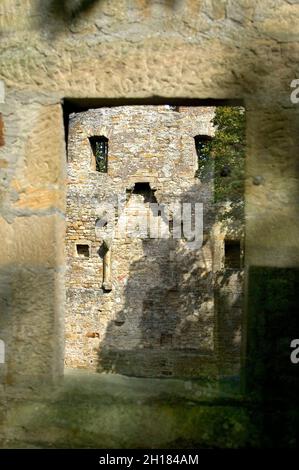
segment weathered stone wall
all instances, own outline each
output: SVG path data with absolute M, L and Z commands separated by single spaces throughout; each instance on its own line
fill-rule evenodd
M 194 137 L 198 135 L 213 135 L 213 107 L 172 107 L 166 106 L 129 106 L 99 109 L 71 115 L 69 130 L 68 162 L 67 229 L 66 235 L 67 270 L 66 362 L 68 366 L 152 376 L 169 375 L 203 375 L 208 357 L 212 365 L 217 361 L 216 352 L 213 265 L 214 240 L 213 229 L 215 221 L 213 178 L 203 182 L 195 178 L 197 159 Z M 173 220 L 172 205 L 190 203 L 194 212 L 195 203 L 204 204 L 204 244 L 192 249 L 182 233 L 179 240 L 169 233 L 169 219 Z M 111 242 L 112 290 L 103 290 L 103 244 L 124 216 L 127 224 L 124 233 L 116 233 Z M 108 173 L 99 173 L 95 168 L 89 137 L 102 135 L 109 139 Z M 107 227 L 96 229 L 96 222 L 103 212 L 103 203 L 110 203 L 117 213 L 108 215 Z M 151 224 L 160 223 L 168 238 L 158 238 L 149 232 Z M 145 194 L 135 194 L 140 183 L 148 183 L 152 191 L 152 200 Z M 151 200 L 167 210 L 163 217 L 154 215 L 149 206 Z M 79 256 L 75 249 L 79 243 L 89 247 L 89 257 Z M 136 229 L 141 216 L 148 227 Z M 203 222 L 198 218 L 198 236 Z M 217 262 L 222 268 L 222 258 Z
M 2 0 L 0 7 L 1 47 L 0 64 L 0 79 L 5 82 L 6 90 L 5 102 L 0 104 L 4 127 L 4 144 L 1 148 L 1 178 L 0 182 L 1 222 L 1 338 L 6 342 L 6 386 L 26 377 L 33 381 L 37 378 L 54 379 L 61 375 L 63 355 L 63 286 L 64 194 L 65 182 L 63 170 L 65 151 L 61 101 L 65 97 L 73 98 L 158 100 L 158 97 L 185 98 L 243 99 L 247 110 L 247 145 L 245 207 L 246 221 L 245 271 L 252 265 L 296 268 L 299 264 L 298 170 L 299 120 L 299 106 L 290 102 L 290 83 L 298 73 L 299 43 L 299 5 L 294 1 L 279 0 L 169 1 L 124 0 L 117 2 L 106 0 L 96 1 L 87 9 L 77 9 L 72 15 L 57 2 L 50 0 Z M 72 0 L 63 2 L 71 8 Z
M 63 373 L 64 325 L 63 317 L 64 303 L 63 287 L 64 245 L 64 141 L 62 109 L 59 104 L 44 105 L 36 103 L 17 104 L 7 93 L 5 106 L 12 110 L 5 122 L 6 138 L 3 160 L 8 164 L 2 169 L 1 176 L 2 191 L 1 196 L 3 217 L 0 226 L 2 244 L 1 269 L 1 311 L 0 322 L 1 338 L 6 344 L 5 384 L 28 383 L 38 383 L 42 380 L 54 380 Z
M 299 262 L 297 201 L 298 191 L 297 146 L 298 107 L 290 102 L 290 81 L 295 77 L 298 54 L 298 5 L 280 0 L 255 1 L 149 2 L 130 0 L 121 2 L 95 1 L 89 9 L 69 14 L 72 3 L 65 10 L 53 1 L 27 0 L 21 3 L 6 0 L 1 3 L 0 23 L 2 30 L 0 69 L 6 88 L 6 101 L 0 105 L 4 123 L 6 145 L 1 147 L 2 161 L 1 199 L 2 207 L 1 239 L 6 241 L 2 251 L 2 284 L 5 298 L 3 310 L 13 312 L 2 316 L 3 339 L 7 342 L 7 358 L 14 357 L 9 363 L 10 376 L 19 376 L 16 358 L 20 351 L 18 340 L 10 342 L 12 337 L 26 337 L 20 356 L 20 369 L 32 375 L 47 374 L 43 355 L 51 362 L 50 370 L 58 371 L 54 356 L 60 357 L 63 333 L 53 334 L 53 323 L 60 320 L 62 285 L 60 254 L 63 237 L 63 175 L 62 166 L 64 158 L 63 125 L 59 102 L 64 97 L 113 99 L 162 97 L 207 98 L 244 98 L 247 110 L 247 140 L 248 144 L 246 194 L 246 263 L 268 266 L 296 266 Z M 36 326 L 29 336 L 22 327 L 24 321 Z M 14 316 L 19 319 L 15 323 L 13 334 L 10 322 Z M 44 326 L 39 317 L 44 313 L 47 320 Z M 257 176 L 261 184 L 253 184 Z

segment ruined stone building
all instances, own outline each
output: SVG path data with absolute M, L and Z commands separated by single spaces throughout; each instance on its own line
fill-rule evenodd
M 214 131 L 212 120 L 215 108 L 201 106 L 187 107 L 135 105 L 100 108 L 72 114 L 70 118 L 68 146 L 67 230 L 66 235 L 67 262 L 66 367 L 75 367 L 140 376 L 165 376 L 188 377 L 225 373 L 238 375 L 240 364 L 242 296 L 241 246 L 243 230 L 241 221 L 233 220 L 234 236 L 217 221 L 217 209 L 214 203 L 214 185 L 213 170 L 204 180 L 196 177 L 198 165 L 200 142 L 213 137 Z M 192 226 L 198 238 L 202 232 L 201 225 L 195 225 L 201 209 L 196 203 L 203 204 L 203 238 L 192 242 L 182 219 L 176 217 L 176 203 L 180 207 L 179 212 L 190 210 Z M 125 219 L 125 229 L 121 231 L 120 226 Z
M 1 242 L 0 295 L 0 446 L 170 449 L 232 447 L 296 447 L 298 431 L 298 366 L 290 362 L 291 342 L 298 337 L 299 247 L 299 111 L 298 94 L 299 30 L 299 2 L 294 0 L 60 0 L 0 0 L 0 238 Z M 246 149 L 244 177 L 244 230 L 236 218 L 224 227 L 219 214 L 222 209 L 213 203 L 213 171 L 206 180 L 197 173 L 196 145 L 217 133 L 210 122 L 215 109 L 203 106 L 243 106 L 246 110 Z M 168 206 L 177 201 L 204 203 L 203 248 L 190 249 L 190 236 L 148 238 L 147 228 L 141 224 L 139 237 L 130 235 L 140 211 L 146 219 L 154 218 L 163 233 L 176 233 L 174 214 L 154 213 L 152 203 Z M 125 215 L 129 222 L 128 233 L 116 232 Z M 208 389 L 205 380 L 188 380 L 201 375 L 216 378 Z M 104 207 L 119 206 L 122 210 L 107 214 Z M 103 375 L 94 371 L 117 372 Z M 240 388 L 235 377 L 242 376 Z

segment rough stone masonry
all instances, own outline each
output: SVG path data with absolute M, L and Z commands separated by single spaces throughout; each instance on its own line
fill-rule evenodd
M 242 99 L 246 107 L 247 139 L 245 186 L 246 273 L 253 266 L 296 268 L 299 264 L 298 229 L 298 141 L 299 107 L 290 102 L 290 83 L 297 75 L 299 31 L 298 27 L 299 5 L 285 0 L 268 0 L 262 3 L 255 0 L 201 1 L 193 0 L 172 2 L 125 0 L 121 2 L 95 1 L 90 9 L 77 12 L 75 17 L 66 15 L 56 2 L 32 0 L 2 0 L 0 7 L 1 44 L 0 75 L 6 89 L 5 102 L 0 104 L 5 132 L 5 145 L 0 148 L 1 158 L 0 200 L 1 204 L 1 338 L 6 344 L 6 360 L 2 382 L 16 385 L 22 383 L 56 382 L 62 377 L 64 357 L 64 280 L 65 150 L 62 99 L 122 100 L 127 99 L 149 102 L 156 97 L 175 99 L 187 98 Z M 246 303 L 251 284 L 246 282 Z M 255 185 L 256 177 L 263 184 Z
M 237 373 L 240 362 L 242 285 L 240 263 L 235 270 L 225 269 L 224 246 L 226 233 L 217 220 L 213 194 L 214 182 L 212 173 L 206 180 L 196 178 L 198 159 L 195 142 L 199 139 L 213 136 L 214 107 L 177 107 L 165 105 L 161 106 L 121 106 L 88 110 L 70 115 L 68 154 L 67 229 L 66 237 L 67 263 L 66 367 L 76 367 L 141 376 L 167 376 L 190 377 L 218 373 L 217 362 L 226 360 L 235 364 Z M 179 223 L 170 209 L 177 204 L 191 204 L 194 219 L 195 203 L 203 203 L 203 245 L 194 248 L 190 247 L 183 222 L 178 238 L 173 237 L 174 225 Z M 215 303 L 217 275 L 224 269 L 230 272 L 226 300 L 219 303 L 218 312 Z M 96 158 L 93 150 L 96 140 L 105 140 L 107 161 L 101 171 L 97 171 Z M 220 329 L 222 341 L 227 343 L 219 359 L 218 317 L 224 314 L 224 308 L 229 309 L 226 313 L 226 326 Z M 143 221 L 160 224 L 161 233 L 149 234 L 149 225 L 140 228 L 140 216 Z M 126 230 L 114 237 L 112 233 L 122 217 L 126 218 Z M 105 209 L 104 202 L 116 208 L 120 200 L 123 204 L 121 213 L 113 214 Z M 153 214 L 153 203 L 161 205 L 162 213 Z M 238 238 L 243 234 L 240 226 Z M 233 335 L 235 343 L 229 344 Z
M 277 327 L 277 318 L 292 326 L 286 302 L 273 317 L 273 302 L 266 322 L 266 333 L 277 331 L 279 336 L 265 351 L 263 342 L 257 343 L 248 333 L 248 324 L 257 318 L 265 324 L 260 300 L 265 291 L 265 282 L 276 268 L 296 273 L 299 265 L 298 218 L 299 181 L 298 160 L 299 134 L 299 106 L 290 101 L 291 82 L 298 77 L 299 45 L 299 4 L 294 0 L 178 0 L 173 2 L 157 0 L 96 0 L 70 16 L 61 5 L 72 5 L 73 1 L 58 2 L 51 0 L 1 0 L 0 5 L 1 49 L 0 60 L 0 79 L 5 85 L 5 102 L 0 104 L 4 128 L 4 145 L 0 147 L 0 199 L 1 207 L 0 338 L 5 344 L 5 364 L 0 364 L 0 436 L 30 440 L 31 443 L 52 441 L 61 446 L 62 434 L 74 446 L 90 445 L 89 438 L 94 435 L 94 447 L 111 446 L 176 448 L 179 436 L 194 438 L 195 447 L 238 446 L 248 447 L 248 436 L 254 437 L 251 417 L 258 414 L 233 405 L 225 410 L 215 406 L 191 406 L 177 409 L 164 406 L 140 407 L 136 399 L 132 408 L 125 404 L 110 407 L 109 396 L 102 407 L 96 399 L 86 421 L 86 395 L 84 389 L 81 408 L 72 404 L 79 395 L 79 386 L 71 399 L 67 390 L 65 401 L 56 403 L 49 413 L 41 414 L 46 399 L 53 400 L 52 388 L 39 408 L 32 403 L 32 387 L 59 382 L 63 374 L 64 353 L 65 187 L 65 148 L 62 103 L 66 99 L 93 99 L 97 106 L 106 102 L 122 102 L 127 99 L 151 104 L 157 100 L 212 98 L 216 100 L 242 99 L 246 108 L 245 227 L 245 319 L 243 332 L 247 344 L 243 351 L 245 375 L 252 377 L 252 386 L 245 389 L 247 393 L 256 388 L 255 371 L 264 371 L 260 364 L 275 365 L 281 347 L 286 355 L 285 364 L 289 364 L 289 345 L 297 330 L 284 334 L 286 341 L 281 343 L 281 325 Z M 277 429 L 276 447 L 287 442 L 290 418 L 294 413 L 291 400 L 286 401 L 289 405 L 281 422 L 285 407 L 278 402 L 266 416 L 261 416 L 261 440 L 267 440 L 267 430 Z M 225 341 L 220 329 L 226 330 L 228 315 L 223 314 L 216 325 L 219 355 L 223 358 L 239 339 L 237 328 Z M 7 399 L 28 383 L 28 393 L 22 414 L 8 412 Z M 280 389 L 272 386 L 269 393 L 263 393 L 263 400 L 281 399 Z M 278 371 L 271 370 L 271 377 L 282 378 L 283 385 L 288 387 L 289 381 Z M 248 351 L 251 347 L 257 351 L 248 370 Z M 265 271 L 263 276 L 256 276 L 255 267 Z M 286 275 L 284 271 L 275 275 L 284 281 Z M 90 390 L 100 389 L 103 385 L 91 385 Z M 97 328 L 89 328 L 87 333 L 97 333 Z M 14 429 L 9 434 L 9 422 Z M 112 390 L 118 394 L 118 385 Z

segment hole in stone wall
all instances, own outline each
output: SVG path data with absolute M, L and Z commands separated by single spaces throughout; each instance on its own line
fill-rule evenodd
M 225 254 L 224 267 L 230 269 L 240 269 L 241 265 L 241 249 L 240 240 L 225 240 L 225 244 L 224 246 L 225 250 Z
M 161 109 L 161 114 L 175 125 L 162 129 L 164 142 L 154 141 L 159 151 L 151 163 L 144 157 L 148 150 L 148 128 L 140 137 L 137 131 L 128 136 L 126 126 L 120 118 L 121 136 L 119 143 L 112 137 L 115 131 L 115 122 L 103 124 L 121 158 L 119 163 L 115 160 L 109 171 L 109 178 L 98 177 L 89 171 L 90 158 L 93 154 L 95 166 L 98 151 L 104 168 L 96 170 L 107 174 L 108 140 L 105 136 L 93 136 L 83 141 L 87 152 L 81 155 L 84 164 L 80 166 L 74 157 L 80 153 L 79 147 L 74 150 L 74 127 L 70 126 L 70 137 L 69 166 L 77 179 L 69 178 L 69 197 L 73 198 L 74 204 L 68 206 L 70 220 L 83 219 L 76 229 L 77 253 L 74 247 L 73 227 L 71 223 L 67 241 L 72 258 L 79 257 L 76 264 L 70 256 L 68 280 L 71 287 L 67 289 L 70 301 L 70 316 L 79 313 L 91 315 L 92 309 L 102 315 L 100 350 L 89 353 L 91 369 L 98 372 L 111 371 L 110 366 L 105 364 L 106 355 L 111 359 L 114 353 L 121 358 L 115 366 L 115 371 L 129 375 L 186 376 L 197 376 L 204 372 L 196 359 L 191 369 L 188 364 L 193 358 L 193 348 L 199 356 L 210 340 L 210 333 L 201 332 L 210 324 L 211 313 L 218 319 L 218 305 L 214 306 L 211 299 L 214 293 L 210 274 L 213 256 L 209 243 L 201 254 L 202 266 L 186 247 L 187 240 L 182 232 L 181 240 L 138 238 L 124 236 L 119 239 L 112 240 L 111 251 L 102 241 L 109 240 L 109 228 L 118 221 L 114 213 L 112 223 L 93 208 L 94 202 L 114 202 L 119 196 L 122 202 L 126 191 L 128 205 L 124 206 L 125 216 L 139 215 L 138 210 L 152 222 L 150 208 L 157 215 L 160 231 L 166 223 L 171 234 L 174 229 L 173 212 L 164 222 L 162 209 L 157 214 L 149 204 L 159 202 L 159 207 L 168 206 L 175 197 L 184 202 L 193 202 L 200 195 L 208 202 L 205 228 L 209 236 L 216 217 L 225 224 L 229 216 L 235 213 L 230 209 L 224 220 L 214 201 L 214 181 L 209 180 L 220 176 L 220 170 L 224 165 L 221 152 L 210 152 L 212 158 L 206 158 L 209 166 L 202 183 L 194 179 L 194 163 L 197 157 L 200 163 L 205 158 L 208 145 L 218 140 L 208 134 L 216 131 L 210 123 L 210 111 L 203 110 L 196 129 L 191 115 L 201 111 L 181 108 L 181 117 L 170 111 L 179 111 L 180 101 L 175 101 L 168 113 Z M 119 106 L 114 112 L 131 112 L 133 125 L 143 127 L 144 120 L 135 121 L 142 111 L 147 115 L 147 109 L 122 110 L 119 102 L 89 101 L 78 103 L 74 101 L 65 104 L 65 120 L 70 112 L 78 112 L 107 105 L 107 115 L 115 105 Z M 241 269 L 240 243 L 227 241 L 225 268 Z M 77 347 L 76 357 L 72 356 L 72 341 L 66 338 L 66 356 L 68 367 L 86 367 L 86 359 L 81 346 Z M 181 167 L 175 163 L 170 173 L 162 172 L 164 163 L 168 170 L 169 160 L 163 161 L 165 149 L 169 149 L 170 158 L 176 158 L 171 146 L 177 138 L 178 160 L 185 159 L 188 173 L 180 175 Z M 80 188 L 83 169 L 91 182 L 78 206 L 75 192 L 81 195 Z M 110 287 L 104 283 L 104 259 L 109 249 L 111 253 L 110 265 L 111 269 Z M 193 124 L 185 141 L 176 126 L 190 112 L 186 126 Z M 224 266 L 222 238 L 220 237 L 216 252 L 218 270 Z M 237 222 L 234 227 L 225 232 L 231 239 L 244 238 Z M 91 256 L 91 242 L 97 244 L 97 254 L 88 261 L 82 260 Z M 201 292 L 207 289 L 208 297 L 198 295 L 198 282 L 193 279 L 200 279 Z M 148 305 L 147 312 L 140 310 L 141 301 Z M 144 365 L 142 347 L 149 351 Z M 231 179 L 225 178 L 221 183 L 226 189 Z M 68 333 L 74 328 L 72 322 L 68 320 L 67 327 Z M 98 126 L 100 113 L 95 117 L 94 128 Z M 154 110 L 152 100 L 150 113 L 159 113 L 160 109 Z M 204 318 L 198 329 L 195 319 Z M 80 243 L 86 233 L 90 241 Z M 235 274 L 232 270 L 227 276 L 235 280 Z M 86 122 L 86 132 L 90 132 L 90 123 Z M 195 101 L 189 105 L 199 106 L 203 104 Z M 77 135 L 78 147 L 83 137 Z M 92 183 L 94 188 L 91 195 L 88 191 Z M 94 236 L 92 231 L 105 229 Z M 129 104 L 145 106 L 146 102 Z M 194 342 L 200 329 L 200 340 Z M 178 362 L 172 361 L 172 356 L 179 357 Z M 113 282 L 112 295 L 106 295 L 112 288 L 111 278 Z M 186 304 L 186 288 L 190 295 Z M 158 300 L 153 303 L 149 300 L 155 296 Z M 238 252 L 237 258 L 232 255 L 231 251 Z M 87 287 L 82 290 L 82 280 Z M 214 105 L 219 103 L 210 102 L 205 104 Z M 220 166 L 215 165 L 216 156 Z M 160 128 L 154 131 L 159 136 Z M 84 180 L 81 186 L 85 192 Z M 185 329 L 179 330 L 181 323 Z M 127 169 L 122 174 L 122 167 Z
M 108 140 L 109 139 L 104 136 L 93 136 L 89 137 L 89 140 L 95 161 L 95 167 L 96 171 L 103 173 L 107 173 L 108 169 Z
M 204 156 L 204 152 L 205 152 L 208 145 L 211 142 L 212 138 L 211 136 L 207 135 L 196 135 L 194 138 L 196 151 L 199 158 L 201 158 Z
M 148 182 L 136 182 L 132 191 L 131 190 L 131 194 L 139 195 L 143 196 L 144 200 L 144 203 L 157 203 L 157 200 L 155 194 L 155 190 L 153 190 Z
M 89 249 L 89 245 L 85 244 L 77 244 L 76 247 L 78 257 L 85 258 L 89 258 L 90 254 Z

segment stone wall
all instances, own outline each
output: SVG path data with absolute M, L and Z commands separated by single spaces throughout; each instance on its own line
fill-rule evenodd
M 166 106 L 121 106 L 75 113 L 70 116 L 68 150 L 67 229 L 66 235 L 67 265 L 66 366 L 71 367 L 83 367 L 101 371 L 108 371 L 147 376 L 173 375 L 178 376 L 193 376 L 216 372 L 219 336 L 216 332 L 217 317 L 222 318 L 221 309 L 225 301 L 220 302 L 217 315 L 214 304 L 214 272 L 224 269 L 223 247 L 225 234 L 216 222 L 216 210 L 214 206 L 213 175 L 202 181 L 195 177 L 198 164 L 194 136 L 213 136 L 214 107 L 176 107 Z M 198 217 L 197 238 L 203 229 L 204 242 L 199 238 L 197 247 L 192 247 L 182 230 L 180 218 L 176 222 L 174 212 L 175 204 L 179 204 L 181 213 L 184 203 L 190 204 L 194 213 L 196 203 L 203 204 L 203 221 Z M 223 320 L 220 335 L 223 342 L 229 342 L 238 329 L 239 335 L 236 346 L 240 368 L 241 320 L 242 301 L 239 300 L 237 321 L 231 318 L 233 300 L 226 307 L 226 329 Z M 97 172 L 90 140 L 94 136 L 108 137 L 108 173 Z M 108 239 L 111 268 L 111 287 L 105 288 L 103 268 L 107 249 L 105 244 Z M 234 273 L 237 279 L 229 286 L 234 297 L 242 297 L 242 284 L 237 282 L 240 270 Z M 97 220 L 103 219 L 105 202 L 116 210 L 104 214 L 108 221 L 106 225 L 97 227 Z M 150 203 L 160 204 L 164 211 L 162 215 L 154 214 Z M 160 234 L 150 234 L 155 224 L 160 224 Z M 233 362 L 227 345 L 224 349 L 229 361 Z M 122 234 L 120 224 L 124 216 L 126 225 Z M 232 274 L 225 270 L 227 285 Z M 238 237 L 243 236 L 241 220 Z M 84 254 L 77 251 L 83 246 L 87 249 Z M 214 235 L 217 226 L 220 234 Z
M 214 354 L 213 324 L 213 298 L 211 241 L 201 250 L 190 250 L 184 240 L 149 238 L 150 234 L 135 228 L 140 216 L 146 220 L 151 215 L 169 230 L 168 225 L 161 216 L 155 217 L 150 208 L 150 201 L 170 207 L 171 203 L 200 202 L 205 204 L 206 233 L 210 234 L 212 218 L 213 186 L 211 182 L 202 184 L 194 177 L 197 165 L 194 135 L 212 133 L 213 108 L 195 108 L 191 111 L 174 109 L 168 106 L 127 106 L 100 109 L 72 115 L 70 119 L 68 156 L 67 237 L 68 272 L 67 277 L 68 314 L 66 320 L 66 365 L 73 367 L 90 367 L 97 370 L 123 371 L 120 362 L 126 363 L 126 370 L 144 375 L 176 374 L 175 365 L 171 366 L 173 350 L 179 358 L 181 350 Z M 103 243 L 124 213 L 127 218 L 126 233 L 115 235 L 109 248 L 112 254 L 112 290 L 103 290 Z M 98 173 L 92 163 L 93 157 L 88 137 L 104 135 L 109 139 L 108 173 Z M 110 203 L 117 209 L 118 202 L 125 204 L 116 216 L 109 214 L 108 226 L 96 230 L 96 221 L 100 217 L 103 203 Z M 90 257 L 82 258 L 75 252 L 78 243 L 90 246 Z M 148 184 L 152 199 L 143 192 L 144 182 Z
M 65 151 L 63 116 L 61 106 L 63 99 L 92 99 L 99 102 L 135 100 L 150 102 L 201 98 L 226 99 L 243 99 L 247 113 L 247 141 L 245 207 L 246 225 L 245 256 L 245 275 L 251 266 L 296 268 L 299 264 L 298 170 L 299 120 L 299 106 L 290 101 L 290 83 L 298 75 L 299 41 L 299 3 L 289 0 L 223 0 L 149 1 L 143 0 L 93 1 L 89 8 L 77 8 L 72 12 L 73 0 L 63 2 L 66 8 L 51 0 L 2 0 L 0 7 L 1 45 L 0 76 L 6 87 L 5 101 L 0 103 L 5 132 L 5 145 L 0 147 L 1 159 L 0 198 L 1 205 L 0 236 L 2 241 L 0 283 L 1 294 L 0 337 L 6 343 L 5 387 L 10 389 L 26 379 L 30 385 L 42 381 L 54 381 L 62 375 L 64 334 L 64 257 L 65 177 L 64 173 Z M 251 288 L 246 281 L 246 299 Z
M 247 157 L 245 202 L 246 224 L 246 265 L 294 267 L 299 265 L 298 228 L 298 177 L 297 158 L 298 136 L 298 107 L 290 102 L 290 83 L 297 73 L 299 33 L 297 29 L 298 5 L 281 0 L 225 2 L 204 1 L 150 2 L 127 0 L 121 2 L 97 1 L 87 10 L 78 8 L 70 15 L 72 1 L 66 9 L 51 1 L 27 0 L 21 3 L 4 0 L 0 8 L 0 22 L 2 30 L 0 69 L 6 88 L 5 103 L 0 104 L 5 130 L 5 146 L 1 147 L 1 239 L 5 241 L 2 251 L 1 285 L 4 297 L 2 312 L 2 336 L 7 344 L 7 357 L 10 383 L 25 372 L 31 377 L 60 375 L 63 343 L 63 274 L 61 268 L 64 264 L 61 252 L 63 248 L 64 180 L 63 165 L 65 158 L 61 101 L 65 97 L 70 98 L 159 100 L 158 96 L 175 99 L 186 98 L 243 99 L 247 110 Z

